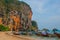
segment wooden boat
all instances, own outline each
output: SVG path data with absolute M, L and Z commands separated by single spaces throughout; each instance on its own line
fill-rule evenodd
M 58 33 L 53 33 L 59 38 L 60 38 L 60 34 Z
M 42 35 L 40 36 L 49 37 L 49 35 L 47 34 L 40 34 Z

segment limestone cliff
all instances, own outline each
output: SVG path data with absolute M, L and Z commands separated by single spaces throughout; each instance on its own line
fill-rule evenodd
M 9 27 L 11 31 L 14 30 L 14 31 L 25 30 L 29 29 L 30 31 L 31 24 L 32 12 L 30 6 L 26 3 L 21 1 L 15 0 L 16 1 L 12 0 L 1 0 L 0 3 L 1 3 L 0 8 L 0 24 L 2 24 Z

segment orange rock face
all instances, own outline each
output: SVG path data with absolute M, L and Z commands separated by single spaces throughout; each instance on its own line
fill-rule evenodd
M 32 12 L 31 10 L 28 16 L 28 17 L 31 21 L 32 16 Z
M 2 18 L 0 18 L 0 24 L 2 24 Z
M 16 32 L 17 28 L 20 24 L 20 19 L 19 15 L 13 15 L 15 14 L 14 11 L 12 15 L 12 11 L 10 17 L 10 19 L 13 21 L 9 24 L 13 23 L 12 24 L 11 30 L 13 27 Z M 13 22 L 14 20 L 14 24 Z

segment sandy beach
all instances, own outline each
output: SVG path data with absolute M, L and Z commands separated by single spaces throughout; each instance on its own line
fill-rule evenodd
M 0 40 L 33 40 L 35 39 L 30 39 L 22 36 L 18 37 L 19 36 L 9 35 L 5 33 L 7 32 L 0 32 Z

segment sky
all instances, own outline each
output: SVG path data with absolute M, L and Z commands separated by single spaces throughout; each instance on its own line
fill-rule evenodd
M 52 30 L 54 28 L 60 29 L 60 0 L 20 0 L 25 2 L 29 5 L 30 5 L 31 8 L 33 13 L 32 18 L 32 20 L 35 20 L 37 22 L 39 30 L 44 29 L 42 28 L 46 28 Z

